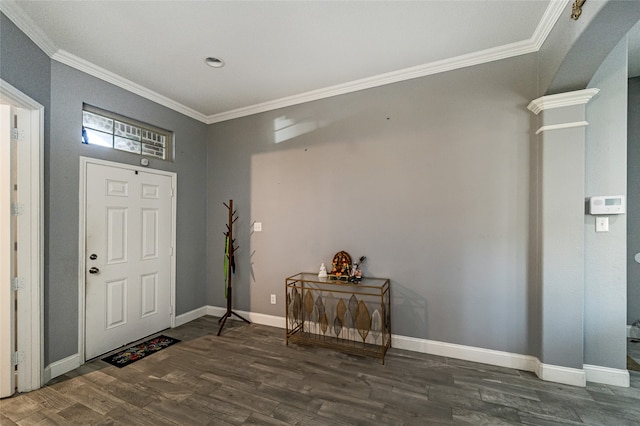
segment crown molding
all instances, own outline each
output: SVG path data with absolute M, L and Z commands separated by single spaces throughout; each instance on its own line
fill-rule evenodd
M 430 63 L 323 88 L 211 115 L 206 115 L 78 57 L 57 47 L 17 4 L 16 0 L 1 0 L 0 10 L 11 20 L 52 59 L 96 77 L 207 124 L 211 124 L 282 108 L 331 97 L 463 68 L 535 52 L 539 50 L 565 8 L 572 0 L 551 0 L 532 36 L 526 40 Z
M 17 4 L 17 2 L 13 0 L 2 0 L 0 3 L 0 11 L 6 16 L 42 50 L 51 58 L 58 49 L 57 47 L 53 42 Z
M 303 93 L 262 103 L 236 109 L 208 116 L 206 123 L 211 124 L 313 101 L 367 89 L 426 76 L 481 64 L 535 52 L 539 50 L 546 39 L 567 5 L 573 0 L 551 0 L 533 35 L 530 39 L 430 63 L 370 77 Z
M 207 123 L 211 124 L 277 109 L 349 93 L 399 82 L 454 70 L 535 52 L 535 46 L 531 40 L 527 40 L 480 51 L 430 63 L 374 76 L 299 94 L 225 112 L 208 116 Z
M 600 90 L 596 88 L 590 88 L 592 89 L 587 89 L 551 95 L 541 97 L 530 102 L 527 108 L 535 114 L 539 114 L 542 110 L 578 105 L 584 104 L 588 103 L 591 98 L 598 94 Z
M 530 40 L 534 43 L 537 52 L 541 48 L 553 28 L 568 4 L 574 0 L 551 0 Z
M 58 50 L 52 57 L 52 59 L 119 87 L 171 109 L 202 122 L 207 123 L 207 117 L 201 113 L 169 98 L 120 76 L 63 50 Z

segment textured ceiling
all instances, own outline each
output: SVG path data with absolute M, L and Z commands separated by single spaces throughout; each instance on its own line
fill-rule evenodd
M 137 92 L 207 122 L 214 122 L 216 118 L 260 111 L 255 105 L 263 105 L 263 110 L 401 80 L 439 71 L 438 64 L 446 64 L 441 71 L 468 64 L 455 58 L 490 60 L 495 49 L 506 57 L 529 52 L 544 26 L 551 27 L 557 18 L 548 10 L 561 9 L 568 3 L 537 0 L 517 1 L 478 0 L 464 1 L 308 1 L 302 2 L 266 1 L 249 2 L 185 1 L 12 1 L 3 0 L 5 12 L 55 59 Z M 204 59 L 209 56 L 221 57 L 227 64 L 224 68 L 214 69 L 205 65 Z

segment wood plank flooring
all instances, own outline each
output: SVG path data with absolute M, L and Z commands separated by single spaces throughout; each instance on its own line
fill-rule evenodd
M 448 424 L 499 425 L 527 424 L 544 425 L 573 424 L 608 425 L 640 425 L 640 373 L 631 372 L 631 388 L 624 388 L 594 384 L 581 388 L 540 381 L 533 373 L 393 349 L 387 353 L 385 366 L 376 359 L 356 357 L 325 349 L 284 344 L 284 330 L 228 320 L 221 337 L 217 337 L 217 317 L 205 317 L 163 333 L 183 341 L 120 370 L 100 360 L 94 360 L 67 374 L 55 379 L 42 389 L 0 401 L 0 425 L 176 425 L 433 425 Z

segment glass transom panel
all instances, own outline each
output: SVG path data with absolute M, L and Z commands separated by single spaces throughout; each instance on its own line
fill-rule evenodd
M 163 160 L 169 160 L 169 140 L 170 133 L 160 130 L 156 131 L 145 127 L 142 123 L 138 124 L 123 117 L 120 121 L 115 114 L 107 112 L 102 113 L 96 108 L 85 105 L 83 113 L 82 143 L 107 147 L 140 155 L 149 156 Z

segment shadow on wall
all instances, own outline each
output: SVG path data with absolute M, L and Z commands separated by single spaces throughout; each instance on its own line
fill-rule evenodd
M 395 280 L 391 280 L 392 312 L 392 332 L 394 332 L 393 323 L 396 322 L 399 324 L 412 324 L 413 330 L 423 338 L 427 338 L 427 302 L 425 298 Z
M 225 216 L 221 201 L 233 198 L 238 208 L 238 269 L 234 281 L 235 309 L 282 317 L 283 303 L 270 304 L 270 294 L 281 294 L 284 278 L 300 272 L 316 272 L 323 261 L 328 267 L 333 255 L 342 249 L 354 256 L 367 255 L 364 275 L 392 279 L 392 329 L 395 334 L 519 352 L 526 350 L 526 306 L 528 200 L 529 154 L 529 113 L 520 107 L 535 95 L 532 86 L 523 82 L 521 71 L 531 70 L 535 58 L 528 56 L 480 67 L 396 84 L 219 123 L 210 128 L 208 217 L 211 229 L 209 277 L 211 288 L 218 287 L 222 271 L 222 244 L 217 237 Z M 211 305 L 223 306 L 222 292 L 211 290 Z M 252 222 L 261 222 L 262 231 L 252 232 Z M 460 324 L 472 327 L 466 334 Z

